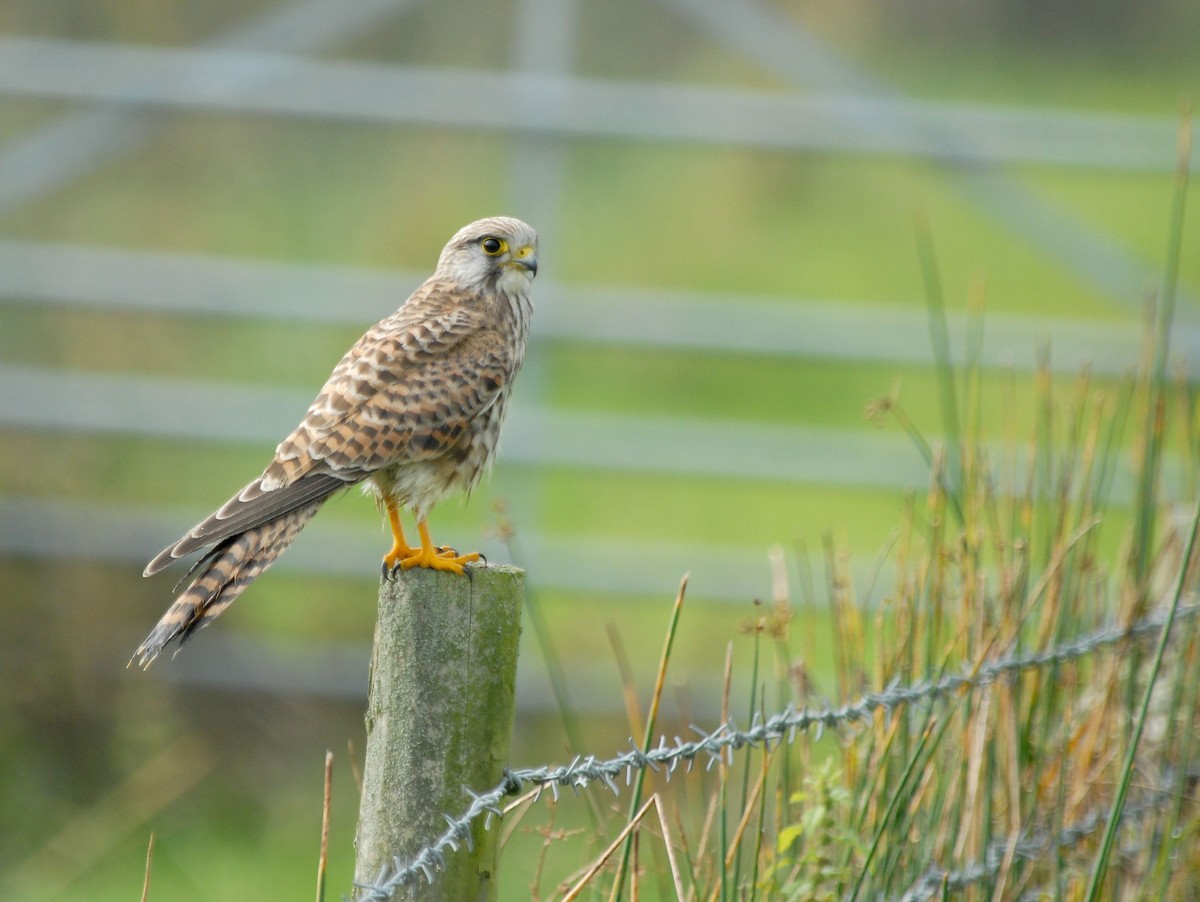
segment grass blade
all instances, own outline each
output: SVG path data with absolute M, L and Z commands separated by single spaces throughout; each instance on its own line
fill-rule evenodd
M 944 298 L 928 220 L 922 211 L 916 218 L 915 229 L 919 259 L 926 290 L 931 341 L 934 355 L 946 442 L 945 488 L 960 522 L 966 524 L 962 500 L 962 435 L 953 362 L 946 320 Z
M 686 573 L 681 581 L 673 607 L 660 661 L 650 708 L 647 717 L 642 749 L 643 753 L 648 752 L 652 743 L 672 647 L 676 633 L 689 578 Z M 632 833 L 628 833 L 618 868 L 614 878 L 612 898 L 619 899 L 632 848 Z M 638 811 L 644 784 L 646 768 L 639 768 L 635 781 L 634 792 L 631 801 L 629 816 L 632 819 Z
M 1137 751 L 1150 710 L 1153 692 L 1162 664 L 1175 616 L 1186 585 L 1200 522 L 1200 501 L 1193 512 L 1190 530 L 1181 560 L 1178 577 L 1150 670 L 1139 713 L 1118 784 L 1101 847 L 1094 864 L 1085 898 L 1090 902 L 1095 902 L 1100 896 L 1109 860 L 1121 822 L 1121 817 L 1129 787 L 1132 780 Z

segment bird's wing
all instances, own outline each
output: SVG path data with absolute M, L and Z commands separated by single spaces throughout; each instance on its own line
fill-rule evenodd
M 371 329 L 341 361 L 297 428 L 277 448 L 275 458 L 260 480 L 261 492 L 273 491 L 313 472 L 328 472 L 350 482 L 358 482 L 387 465 L 436 458 L 461 436 L 467 424 L 492 404 L 512 375 L 512 347 L 495 328 L 486 304 L 476 297 L 466 297 L 453 285 L 430 280 L 395 314 Z M 254 493 L 242 491 L 240 499 L 248 502 Z
M 241 493 L 232 497 L 222 508 L 199 523 L 178 540 L 160 551 L 145 568 L 144 576 L 150 576 L 169 566 L 176 560 L 198 550 L 212 546 L 224 540 L 266 523 L 318 500 L 322 500 L 350 483 L 330 473 L 311 473 L 291 484 L 269 493 L 257 492 L 253 501 L 246 503 L 239 502 Z M 262 478 L 244 487 L 243 492 L 255 489 Z
M 277 474 L 282 480 L 297 467 L 332 473 L 355 482 L 388 465 L 435 459 L 462 438 L 471 422 L 492 405 L 510 379 L 513 367 L 509 345 L 498 333 L 488 330 L 469 334 L 417 360 L 378 367 L 367 384 L 356 385 L 354 405 L 340 417 L 303 423 L 284 444 L 264 479 Z
M 476 307 L 464 307 L 452 290 L 428 282 L 398 312 L 369 330 L 342 359 L 296 429 L 279 446 L 267 470 L 174 544 L 164 549 L 146 566 L 146 576 L 159 571 L 178 558 L 211 545 L 362 480 L 388 464 L 436 458 L 463 435 L 471 421 L 491 405 L 512 375 L 511 351 L 502 336 L 488 328 L 488 317 Z

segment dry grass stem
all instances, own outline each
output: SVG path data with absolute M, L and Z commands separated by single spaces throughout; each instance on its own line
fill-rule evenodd
M 333 767 L 334 756 L 331 750 L 327 750 L 325 757 L 323 791 L 322 822 L 320 848 L 317 877 L 316 902 L 323 902 L 325 894 L 329 841 Z
M 148 902 L 151 879 L 155 838 L 155 834 L 151 830 L 147 848 L 144 875 L 141 897 L 141 902 Z
M 618 835 L 585 872 L 582 878 L 567 892 L 563 896 L 561 902 L 570 902 L 578 897 L 596 875 L 605 865 L 613 854 L 625 843 L 632 833 L 640 824 L 642 819 L 655 802 L 653 795 L 641 807 Z
M 641 735 L 644 731 L 636 685 L 629 659 L 618 629 L 614 623 L 607 621 L 604 626 L 616 662 L 621 683 L 622 694 L 631 735 Z
M 685 897 L 683 886 L 683 877 L 675 853 L 675 843 L 672 837 L 672 833 L 667 821 L 662 798 L 656 793 L 651 797 L 660 825 L 675 894 L 676 902 L 681 902 Z

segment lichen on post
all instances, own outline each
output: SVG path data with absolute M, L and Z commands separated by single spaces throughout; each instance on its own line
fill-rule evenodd
M 511 566 L 470 567 L 467 576 L 414 568 L 380 584 L 378 617 L 371 666 L 363 787 L 356 841 L 355 882 L 370 885 L 398 858 L 405 862 L 447 830 L 443 814 L 459 815 L 471 800 L 465 790 L 485 791 L 499 784 L 508 760 L 515 710 L 515 679 L 525 572 Z M 394 897 L 436 900 L 496 899 L 497 830 L 484 831 L 482 818 L 472 826 L 473 846 L 446 855 L 446 870 L 430 885 L 423 880 Z

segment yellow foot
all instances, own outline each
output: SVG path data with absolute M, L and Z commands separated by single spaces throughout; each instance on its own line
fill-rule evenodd
M 480 560 L 480 555 L 474 552 L 461 555 L 449 548 L 434 548 L 430 546 L 416 550 L 412 555 L 403 559 L 399 563 L 399 567 L 404 570 L 418 567 L 452 572 L 460 575 L 464 573 L 463 565 Z
M 382 568 L 385 574 L 392 572 L 399 566 L 401 561 L 418 553 L 420 549 L 414 549 L 406 545 L 397 544 L 383 557 Z
M 463 565 L 481 559 L 478 553 L 459 554 L 452 548 L 434 545 L 430 537 L 426 521 L 422 519 L 417 522 L 422 547 L 412 555 L 403 559 L 400 563 L 400 567 L 405 570 L 417 567 L 453 572 L 460 575 L 464 573 Z

